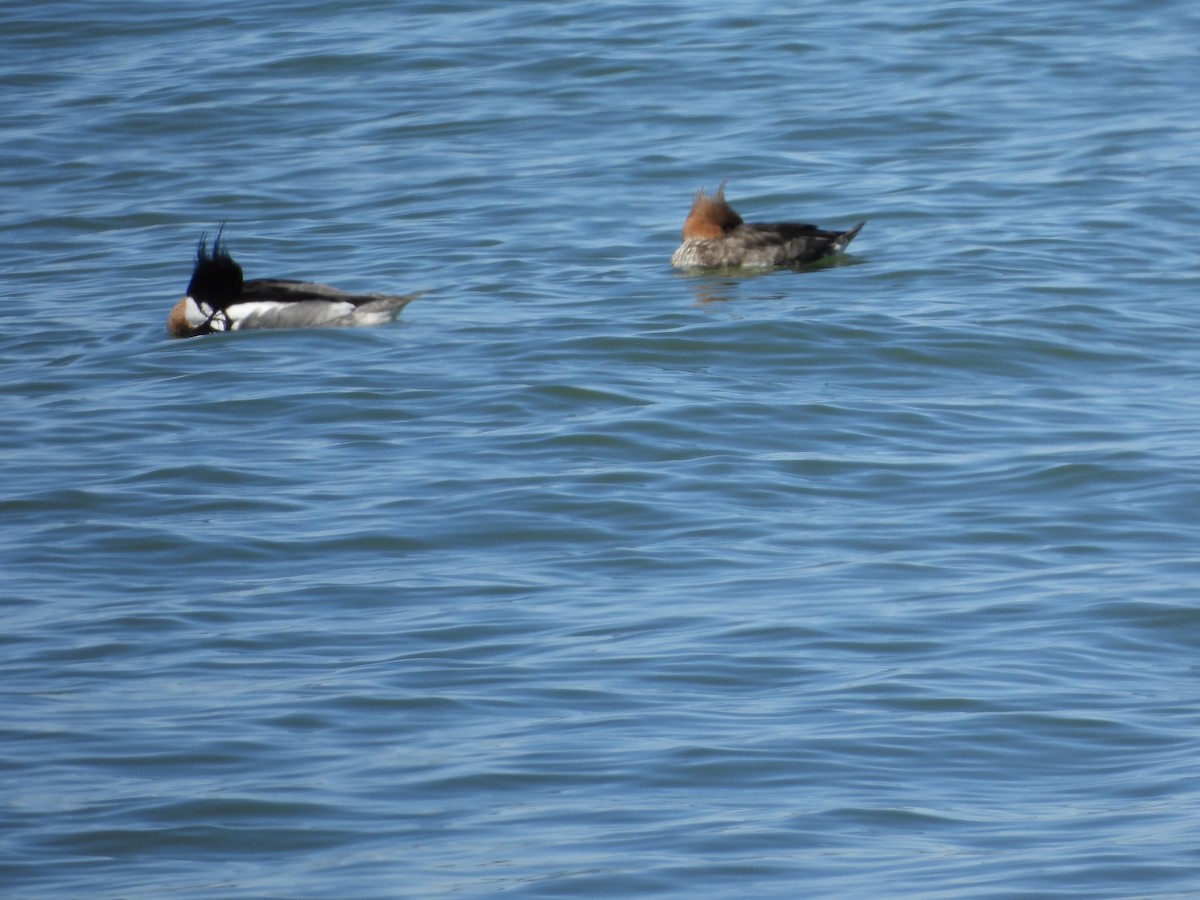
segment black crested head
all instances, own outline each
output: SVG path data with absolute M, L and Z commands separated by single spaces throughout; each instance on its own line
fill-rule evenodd
M 200 302 L 204 302 L 216 309 L 223 309 L 238 299 L 242 291 L 243 275 L 241 267 L 235 262 L 222 245 L 223 225 L 215 238 L 210 255 L 207 245 L 207 234 L 201 235 L 193 273 L 187 289 L 187 295 Z

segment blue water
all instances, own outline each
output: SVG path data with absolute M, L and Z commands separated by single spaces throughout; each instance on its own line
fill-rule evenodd
M 774 4 L 539 2 L 50 2 L 0 9 L 0 330 L 0 610 L 0 895 L 23 898 L 567 896 L 788 897 L 1191 897 L 1200 893 L 1200 125 L 1200 7 L 1187 1 Z M 248 333 L 168 342 L 164 318 L 185 287 L 198 236 L 221 225 L 247 275 L 305 278 L 368 291 L 428 291 L 391 326 L 358 330 Z M 721 182 L 746 219 L 867 225 L 839 266 L 739 277 L 678 274 L 667 266 L 693 191 Z

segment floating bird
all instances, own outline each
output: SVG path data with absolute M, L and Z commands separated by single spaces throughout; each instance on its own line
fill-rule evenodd
M 185 338 L 217 332 L 251 329 L 274 329 L 379 325 L 392 321 L 404 306 L 420 295 L 351 294 L 323 284 L 281 279 L 257 279 L 244 281 L 242 270 L 224 248 L 219 231 L 209 254 L 206 235 L 201 237 L 193 273 L 185 295 L 172 309 L 167 320 L 168 336 L 174 338 Z
M 682 242 L 671 258 L 671 266 L 687 268 L 718 267 L 771 267 L 803 265 L 842 252 L 863 226 L 862 222 L 843 232 L 827 231 L 810 224 L 788 223 L 745 223 L 726 201 L 723 182 L 711 197 L 701 189 L 696 194 L 682 230 Z

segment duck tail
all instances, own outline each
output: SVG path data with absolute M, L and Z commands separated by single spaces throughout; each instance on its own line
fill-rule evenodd
M 374 295 L 368 300 L 356 306 L 350 317 L 350 324 L 359 325 L 368 325 L 383 324 L 396 318 L 400 311 L 411 302 L 421 296 L 424 292 L 411 293 L 413 294 L 392 296 L 386 295 Z
M 839 251 L 844 250 L 846 246 L 850 243 L 867 222 L 864 220 L 846 231 L 839 234 L 835 240 L 835 243 Z

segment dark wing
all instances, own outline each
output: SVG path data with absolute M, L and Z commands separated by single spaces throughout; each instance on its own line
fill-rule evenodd
M 312 300 L 341 301 L 347 298 L 346 293 L 328 285 L 285 279 L 255 279 L 244 282 L 239 302 L 261 302 L 268 301 L 288 303 Z
M 348 303 L 355 307 L 387 296 L 373 293 L 365 294 L 352 294 L 324 284 L 284 279 L 256 279 L 244 282 L 239 302 L 255 302 L 270 301 L 284 303 L 292 303 L 317 300 L 344 303 Z
M 802 238 L 814 238 L 832 241 L 839 236 L 839 232 L 822 229 L 813 224 L 791 223 L 752 223 L 749 227 L 763 234 L 765 238 L 772 238 L 777 242 L 784 242 Z
M 731 233 L 741 238 L 747 251 L 759 257 L 759 262 L 768 261 L 776 265 L 796 265 L 809 263 L 841 251 L 854 236 L 862 224 L 846 232 L 842 232 L 823 229 L 811 224 L 799 223 L 753 223 L 736 229 Z

